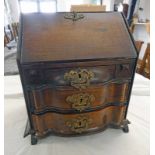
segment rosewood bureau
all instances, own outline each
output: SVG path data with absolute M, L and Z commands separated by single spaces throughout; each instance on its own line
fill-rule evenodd
M 28 116 L 28 120 L 24 136 L 31 135 L 31 144 L 36 144 L 38 139 L 51 133 L 63 136 L 78 136 L 101 131 L 109 127 L 120 129 L 128 133 L 128 126 L 127 113 L 133 82 L 137 58 L 137 51 L 125 20 L 122 14 L 117 12 L 89 13 L 74 13 L 61 13 L 45 14 L 39 13 L 25 14 L 21 15 L 20 28 L 20 34 L 18 48 L 17 61 L 21 79 L 26 105 Z

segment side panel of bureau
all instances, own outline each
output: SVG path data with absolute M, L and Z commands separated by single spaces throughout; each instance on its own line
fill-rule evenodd
M 97 131 L 109 126 L 110 125 L 116 125 L 120 126 L 124 118 L 124 113 L 126 108 L 125 106 L 121 106 L 117 107 L 115 106 L 112 106 L 108 107 L 99 111 L 97 111 L 81 114 L 67 114 L 47 113 L 43 115 L 32 115 L 33 122 L 34 124 L 35 130 L 38 136 L 42 136 L 49 132 L 52 132 L 57 133 L 63 135 L 75 135 L 81 133 L 87 133 L 91 131 Z

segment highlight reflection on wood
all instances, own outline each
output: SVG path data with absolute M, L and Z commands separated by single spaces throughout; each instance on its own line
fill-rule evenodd
M 21 20 L 19 38 L 19 46 L 17 57 L 17 61 L 21 78 L 28 116 L 28 121 L 24 136 L 31 134 L 31 144 L 36 144 L 39 136 L 45 136 L 48 132 L 62 136 L 78 136 L 98 132 L 110 127 L 122 129 L 125 133 L 129 131 L 128 126 L 129 122 L 127 119 L 127 111 L 129 103 L 137 59 L 137 52 L 126 22 L 126 21 L 122 13 L 116 12 L 101 12 L 63 13 L 58 12 L 53 14 L 21 14 Z
M 98 86 L 94 86 L 90 87 L 84 91 L 80 91 L 75 89 L 62 87 L 63 88 L 52 89 L 48 88 L 48 87 L 41 90 L 36 90 L 30 91 L 30 96 L 32 100 L 32 103 L 34 107 L 34 110 L 37 112 L 48 109 L 49 108 L 55 107 L 56 108 L 70 110 L 70 109 L 75 110 L 72 106 L 72 104 L 68 104 L 67 100 L 66 102 L 67 97 L 81 93 L 87 93 L 93 95 L 95 99 L 92 103 L 88 108 L 94 108 L 97 106 L 102 106 L 107 104 L 108 103 L 118 103 L 122 104 L 127 102 L 127 97 L 129 88 L 129 84 L 127 83 L 118 84 L 116 83 L 108 83 L 107 85 L 101 86 L 103 85 Z
M 38 115 L 32 115 L 33 123 L 34 121 L 34 126 L 38 136 L 42 136 L 50 131 L 61 134 L 66 135 L 78 134 L 78 125 L 80 126 L 79 129 L 80 132 L 85 132 L 101 130 L 102 129 L 109 125 L 121 125 L 122 122 L 124 118 L 124 113 L 126 108 L 125 106 L 121 106 L 117 107 L 115 106 L 112 106 L 108 107 L 99 111 L 97 111 L 81 114 L 65 114 L 49 113 L 45 113 L 47 114 L 36 116 Z M 83 124 L 79 125 L 80 123 L 79 119 L 81 119 L 82 118 L 87 118 L 86 123 L 80 122 Z M 72 122 L 73 120 L 73 125 L 75 120 L 79 124 L 74 126 L 74 125 L 70 127 L 69 122 Z

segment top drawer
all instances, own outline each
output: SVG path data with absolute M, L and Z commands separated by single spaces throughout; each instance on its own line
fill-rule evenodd
M 132 69 L 130 64 L 118 64 L 116 65 L 108 65 L 93 67 L 67 68 L 55 69 L 47 68 L 41 69 L 43 68 L 31 69 L 25 69 L 24 72 L 24 76 L 26 84 L 35 85 L 50 84 L 54 86 L 72 86 L 79 89 L 87 88 L 90 84 L 91 85 L 102 83 L 119 78 L 130 78 L 132 74 Z

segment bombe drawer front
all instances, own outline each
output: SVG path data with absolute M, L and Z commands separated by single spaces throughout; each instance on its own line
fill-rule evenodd
M 56 111 L 64 113 L 71 112 L 78 112 L 89 111 L 97 109 L 102 108 L 109 105 L 121 105 L 126 104 L 129 90 L 129 83 L 127 82 L 125 83 L 109 83 L 104 85 L 96 86 L 91 86 L 85 90 L 80 91 L 76 89 L 68 87 L 59 87 L 55 89 L 53 89 L 49 87 L 45 87 L 38 89 L 30 90 L 29 92 L 29 96 L 31 100 L 31 107 L 33 107 L 33 112 L 37 113 L 49 111 Z
M 48 113 L 41 115 L 32 115 L 33 123 L 38 136 L 42 136 L 50 131 L 52 131 L 52 132 L 64 135 L 70 135 L 74 134 L 86 133 L 90 131 L 95 131 L 100 130 L 110 125 L 120 125 L 122 122 L 124 118 L 124 112 L 126 107 L 125 106 L 121 106 L 117 107 L 115 106 L 112 106 L 108 107 L 99 111 L 89 112 L 90 113 L 76 114 L 62 114 L 52 113 Z

